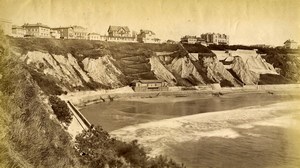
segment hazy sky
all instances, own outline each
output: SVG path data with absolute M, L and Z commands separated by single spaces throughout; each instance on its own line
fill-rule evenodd
M 300 42 L 300 0 L 0 0 L 0 18 L 10 19 L 14 24 L 21 25 L 26 22 L 31 23 L 41 22 L 51 27 L 60 26 L 79 25 L 87 27 L 89 31 L 105 34 L 109 25 L 126 25 L 132 30 L 148 29 L 153 30 L 161 39 L 170 39 L 179 40 L 182 35 L 200 35 L 201 33 L 212 32 L 224 33 L 229 35 L 231 44 L 264 44 L 282 45 L 285 40 L 289 39 L 293 39 Z

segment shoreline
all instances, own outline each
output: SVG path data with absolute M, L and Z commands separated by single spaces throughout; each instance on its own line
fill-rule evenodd
M 204 113 L 161 120 L 129 126 L 110 132 L 113 137 L 129 142 L 135 139 L 139 141 L 149 152 L 149 156 L 157 156 L 161 154 L 171 155 L 172 151 L 172 146 L 179 144 L 190 143 L 188 142 L 195 143 L 210 138 L 217 138 L 230 140 L 234 140 L 243 137 L 257 137 L 258 140 L 264 134 L 256 134 L 251 131 L 259 128 L 257 127 L 269 127 L 289 129 L 294 127 L 300 122 L 297 119 L 299 107 L 299 99 L 290 101 L 271 104 L 263 106 L 256 106 L 240 108 L 231 110 L 227 110 L 210 113 Z M 244 134 L 243 132 L 249 132 L 249 134 Z M 296 107 L 291 110 L 290 107 Z
M 235 94 L 264 93 L 270 94 L 285 95 L 294 95 L 298 93 L 294 91 L 300 91 L 300 84 L 284 84 L 282 85 L 260 85 L 239 87 L 225 88 L 218 89 L 204 88 L 198 88 L 195 90 L 180 90 L 180 87 L 172 87 L 172 90 L 168 91 L 139 92 L 135 92 L 128 86 L 120 88 L 109 90 L 84 91 L 67 93 L 67 95 L 60 95 L 59 97 L 63 100 L 72 102 L 76 107 L 81 108 L 92 104 L 99 103 L 105 101 L 111 101 L 110 98 L 114 100 L 119 100 L 134 101 L 136 100 L 144 102 L 152 102 L 153 98 L 168 97 L 177 99 L 178 100 L 171 99 L 172 102 L 176 101 L 180 101 L 181 97 L 185 98 L 189 97 L 192 101 L 195 96 L 198 100 L 200 96 L 205 96 L 202 98 L 207 98 L 217 96 L 223 96 Z

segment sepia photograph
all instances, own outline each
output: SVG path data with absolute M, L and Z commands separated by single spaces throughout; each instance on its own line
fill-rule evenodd
M 295 0 L 0 0 L 0 168 L 300 168 L 300 0 Z

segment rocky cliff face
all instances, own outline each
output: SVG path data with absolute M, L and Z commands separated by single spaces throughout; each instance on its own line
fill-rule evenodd
M 84 68 L 84 70 L 88 76 L 96 82 L 100 83 L 104 85 L 110 86 L 114 88 L 123 86 L 122 79 L 125 78 L 124 74 L 112 63 L 111 59 L 112 59 L 110 56 L 106 55 L 103 57 L 99 57 L 98 59 L 86 58 L 82 61 Z
M 111 61 L 111 57 L 107 55 L 96 59 L 92 58 L 85 58 L 82 62 L 82 67 L 77 61 L 72 54 L 68 53 L 67 56 L 51 54 L 38 51 L 31 51 L 26 54 L 22 55 L 21 58 L 32 70 L 40 73 L 55 81 L 56 84 L 65 90 L 72 90 L 80 88 L 85 88 L 89 89 L 88 86 L 94 83 L 99 84 L 99 86 L 107 86 L 112 88 L 116 88 L 125 85 L 121 82 L 124 82 L 124 76 L 122 72 L 118 69 L 115 66 Z
M 44 75 L 53 77 L 57 82 L 61 84 L 61 86 L 67 86 L 68 88 L 82 86 L 83 88 L 84 82 L 90 82 L 90 77 L 82 70 L 78 64 L 77 60 L 70 54 L 67 54 L 67 56 L 51 54 L 37 51 L 33 51 L 21 56 L 23 57 L 20 58 L 23 59 L 25 63 L 31 66 L 35 71 L 42 72 Z
M 231 84 L 235 86 L 239 86 L 241 85 L 234 77 L 217 58 L 217 57 L 213 56 L 215 57 L 203 57 L 198 60 L 203 62 L 203 66 L 207 68 L 207 74 L 208 78 L 217 83 L 220 83 L 225 80 L 230 82 Z
M 225 68 L 237 79 L 244 84 L 249 85 L 257 84 L 260 78 L 261 73 L 262 74 L 269 74 L 278 75 L 276 71 L 272 65 L 268 63 L 254 50 L 241 50 L 237 50 L 221 51 L 217 51 L 213 50 L 213 53 L 216 54 L 218 60 L 224 64 L 225 64 Z
M 220 83 L 224 86 L 237 86 L 257 84 L 260 74 L 277 74 L 273 66 L 268 63 L 258 54 L 254 51 L 250 50 L 239 50 L 227 52 L 223 51 L 211 51 L 204 47 L 191 46 L 184 46 L 156 44 L 139 44 L 113 43 L 86 41 L 54 41 L 52 47 L 52 41 L 47 41 L 47 45 L 41 45 L 35 42 L 38 39 L 34 39 L 34 46 L 29 39 L 19 39 L 15 51 L 21 55 L 21 59 L 27 64 L 29 69 L 37 75 L 44 76 L 47 80 L 43 83 L 48 83 L 50 81 L 61 88 L 66 91 L 97 89 L 101 89 L 116 88 L 128 85 L 133 79 L 161 79 L 167 81 L 170 86 L 187 86 L 204 85 L 212 83 Z M 52 49 L 58 46 L 65 46 L 56 50 Z
M 233 58 L 232 65 L 231 70 L 232 68 L 232 70 L 244 84 L 249 85 L 257 84 L 257 83 L 259 79 L 259 74 L 256 73 L 251 71 L 250 70 L 247 65 L 247 64 L 243 62 L 241 57 L 237 56 Z

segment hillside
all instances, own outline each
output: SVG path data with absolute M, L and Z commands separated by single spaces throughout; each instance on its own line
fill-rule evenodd
M 236 50 L 229 52 L 218 50 L 212 50 L 200 45 L 194 45 L 158 44 L 120 43 L 79 40 L 31 39 L 11 38 L 7 40 L 2 36 L 0 46 L 0 111 L 2 115 L 0 119 L 2 130 L 0 135 L 1 167 L 90 167 L 74 148 L 69 135 L 66 131 L 65 126 L 56 118 L 48 97 L 78 90 L 104 89 L 115 88 L 127 85 L 134 79 L 162 79 L 167 81 L 170 86 L 183 86 L 204 85 L 217 82 L 224 86 L 234 86 L 238 87 L 245 85 L 296 82 L 299 74 L 299 60 L 296 53 L 269 52 L 264 55 L 259 54 L 251 50 Z M 111 143 L 104 149 L 110 157 L 100 163 L 119 164 L 154 165 L 163 160 L 169 164 L 176 165 L 176 164 L 163 158 L 152 159 L 148 160 L 144 151 L 134 142 L 128 144 L 111 139 L 105 131 L 100 129 L 100 134 L 105 143 Z M 87 162 L 96 164 L 97 161 Z M 132 157 L 138 155 L 142 157 Z M 80 140 L 85 144 L 84 140 Z
M 232 58 L 227 54 L 226 58 L 221 58 L 220 53 L 198 44 L 181 46 L 177 44 L 153 44 L 131 43 L 121 43 L 97 41 L 77 40 L 40 39 L 26 38 L 11 38 L 10 43 L 13 48 L 14 52 L 23 62 L 27 64 L 27 69 L 44 92 L 54 94 L 60 94 L 71 91 L 80 90 L 88 90 L 116 88 L 129 85 L 132 80 L 137 79 L 161 79 L 167 81 L 170 86 L 185 86 L 204 85 L 212 83 L 219 83 L 223 86 L 237 86 L 270 83 L 291 83 L 296 82 L 297 76 L 295 69 L 299 68 L 299 64 L 293 65 L 287 64 L 282 65 L 282 61 L 278 64 L 274 64 L 274 60 L 270 55 L 262 56 L 258 53 L 252 50 L 236 50 Z M 294 76 L 289 73 L 292 65 Z M 272 64 L 266 63 L 265 59 Z M 279 74 L 275 72 L 281 70 Z
M 72 142 L 70 134 L 67 131 L 68 124 L 73 118 L 68 109 L 66 103 L 55 96 L 50 94 L 59 94 L 64 89 L 71 89 L 88 87 L 87 83 L 93 84 L 87 76 L 84 77 L 85 71 L 80 71 L 76 59 L 68 54 L 61 56 L 38 51 L 27 51 L 27 58 L 10 47 L 9 43 L 0 30 L 0 124 L 1 128 L 0 135 L 0 167 L 29 168 L 61 168 L 66 167 L 70 168 L 119 167 L 156 167 L 160 166 L 178 168 L 184 167 L 184 165 L 180 165 L 164 156 L 160 156 L 152 158 L 147 156 L 145 150 L 136 141 L 130 142 L 125 142 L 111 138 L 109 134 L 99 126 L 82 132 Z M 50 76 L 43 76 L 48 73 Z M 40 61 L 37 65 L 35 61 Z M 42 60 L 45 64 L 41 64 Z

